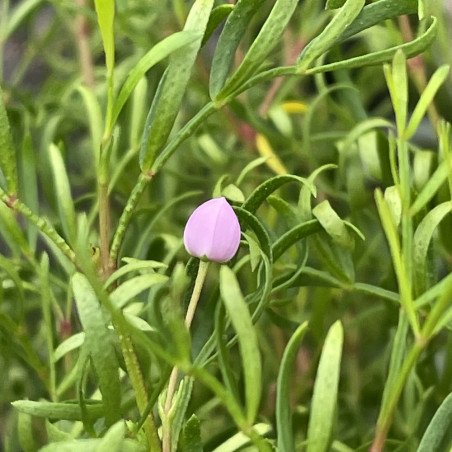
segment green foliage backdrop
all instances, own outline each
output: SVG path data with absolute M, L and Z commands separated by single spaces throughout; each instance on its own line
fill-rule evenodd
M 296 452 L 403 451 L 450 451 L 452 446 L 452 326 L 451 107 L 452 103 L 450 5 L 440 0 L 189 0 L 2 0 L 0 11 L 0 451 L 100 451 L 205 452 L 262 451 Z M 233 207 L 242 231 L 239 251 L 229 263 L 209 263 L 189 256 L 183 245 L 184 225 L 195 207 L 207 199 L 224 196 Z

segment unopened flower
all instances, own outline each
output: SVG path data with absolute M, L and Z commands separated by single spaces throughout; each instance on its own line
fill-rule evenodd
M 241 229 L 236 214 L 224 197 L 212 199 L 200 205 L 192 214 L 187 222 L 184 233 L 184 243 L 187 250 L 190 254 L 199 258 L 221 263 L 230 260 L 236 253 L 240 243 Z

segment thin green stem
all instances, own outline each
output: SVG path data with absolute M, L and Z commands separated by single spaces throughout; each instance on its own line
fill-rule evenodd
M 406 358 L 389 397 L 386 405 L 386 409 L 381 411 L 378 419 L 375 437 L 369 452 L 381 452 L 384 447 L 384 443 L 392 420 L 393 414 L 407 379 L 410 373 L 414 367 L 420 354 L 425 346 L 427 342 L 415 342 Z
M 98 187 L 99 222 L 100 246 L 100 251 L 102 274 L 103 278 L 107 279 L 110 274 L 109 240 L 110 236 L 110 219 L 109 206 L 108 185 L 108 181 L 103 181 L 99 180 Z
M 35 214 L 23 203 L 17 198 L 9 196 L 6 192 L 0 189 L 0 200 L 4 202 L 7 206 L 20 213 L 36 226 L 40 232 L 49 238 L 72 263 L 76 264 L 76 255 L 67 243 L 47 221 L 47 220 Z
M 129 335 L 123 326 L 124 319 L 118 319 L 123 314 L 119 314 L 113 324 L 119 335 L 120 343 L 126 366 L 131 383 L 134 390 L 137 404 L 140 415 L 144 413 L 147 408 L 148 402 L 148 396 L 143 377 L 133 343 Z M 148 444 L 152 452 L 157 452 L 161 451 L 161 446 L 154 418 L 152 412 L 149 412 L 143 425 Z
M 164 410 L 166 421 L 163 426 L 163 452 L 171 452 L 171 426 L 169 420 L 169 413 L 172 407 L 173 398 L 176 390 L 179 369 L 175 366 L 172 370 L 169 381 L 168 386 L 165 403 Z M 201 260 L 199 266 L 194 288 L 189 303 L 185 319 L 185 324 L 188 330 L 191 325 L 205 280 L 210 262 Z
M 419 337 L 419 322 L 417 318 L 411 292 L 411 284 L 408 278 L 406 265 L 400 244 L 398 233 L 390 211 L 388 206 L 382 195 L 381 191 L 377 190 L 375 196 L 378 210 L 383 228 L 388 242 L 392 257 L 394 268 L 397 278 L 400 294 L 400 303 L 407 313 L 411 326 L 416 337 Z

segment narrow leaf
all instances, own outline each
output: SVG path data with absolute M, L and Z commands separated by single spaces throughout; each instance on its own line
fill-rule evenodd
M 201 437 L 200 422 L 194 413 L 186 423 L 183 431 L 181 448 L 181 452 L 203 452 L 203 449 Z
M 410 214 L 413 216 L 420 212 L 424 207 L 436 194 L 440 188 L 447 179 L 448 175 L 448 166 L 446 161 L 443 161 L 437 168 L 431 176 L 415 200 L 410 208 Z
M 222 266 L 220 270 L 220 293 L 233 326 L 238 336 L 239 346 L 242 361 L 244 377 L 246 408 L 246 416 L 249 423 L 252 423 L 256 416 L 259 406 L 262 388 L 261 373 L 261 360 L 256 332 L 252 323 L 248 307 L 243 297 L 234 273 L 228 266 Z
M 140 168 L 145 172 L 149 170 L 158 154 L 168 137 L 180 108 L 183 96 L 190 77 L 191 71 L 198 53 L 213 4 L 213 0 L 196 0 L 191 9 L 185 25 L 184 30 L 197 34 L 197 38 L 190 44 L 178 50 L 171 55 L 169 66 L 160 83 L 148 116 L 143 137 L 140 153 Z
M 115 5 L 114 0 L 94 0 L 99 26 L 101 32 L 106 61 L 107 70 L 109 74 L 113 74 L 115 49 L 114 42 L 114 27 Z
M 0 165 L 0 169 L 4 176 L 6 181 L 6 185 L 5 190 L 11 195 L 17 195 L 18 187 L 17 165 L 15 151 L 8 118 L 4 101 L 4 94 L 0 86 Z
M 416 452 L 428 452 L 435 451 L 450 450 L 452 443 L 452 394 L 449 394 L 444 400 L 438 409 L 426 430 L 419 446 Z
M 150 49 L 138 62 L 130 72 L 120 91 L 113 108 L 113 113 L 110 126 L 112 128 L 130 95 L 140 80 L 151 68 L 174 52 L 182 47 L 187 45 L 199 38 L 199 34 L 195 32 L 187 30 L 175 33 L 165 38 Z
M 157 284 L 162 284 L 168 280 L 167 276 L 155 273 L 151 273 L 143 275 L 137 276 L 123 283 L 112 292 L 110 296 L 113 304 L 118 308 L 124 307 L 127 303 L 129 301 L 142 292 Z
M 17 429 L 18 431 L 18 436 L 20 445 L 23 452 L 36 452 L 37 448 L 34 440 L 34 436 L 32 426 L 32 419 L 30 415 L 23 412 L 19 412 Z
M 69 337 L 63 342 L 54 350 L 53 357 L 53 361 L 56 362 L 69 352 L 78 348 L 84 343 L 85 337 L 85 332 L 80 332 Z
M 437 69 L 430 79 L 427 85 L 423 90 L 420 98 L 414 110 L 404 134 L 404 139 L 409 140 L 417 129 L 428 108 L 433 100 L 440 87 L 444 82 L 449 73 L 450 65 L 444 65 Z
M 341 42 L 358 33 L 386 20 L 397 17 L 404 14 L 412 14 L 417 12 L 418 0 L 400 0 L 396 1 L 392 0 L 379 0 L 378 2 L 374 2 L 365 6 L 361 11 L 356 18 L 343 32 L 337 42 Z
M 67 239 L 72 244 L 74 243 L 76 235 L 76 226 L 75 211 L 71 193 L 70 184 L 65 165 L 60 150 L 52 143 L 49 148 L 49 160 L 51 164 L 53 178 L 55 189 L 55 194 L 57 201 L 60 219 Z
M 269 195 L 282 186 L 290 182 L 297 182 L 306 186 L 310 189 L 311 193 L 315 195 L 315 189 L 312 183 L 301 177 L 293 175 L 283 175 L 281 176 L 276 176 L 267 180 L 256 188 L 251 194 L 242 206 L 242 208 L 252 213 L 254 213 Z
M 219 5 L 212 10 L 205 32 L 201 45 L 204 46 L 205 44 L 220 25 L 229 15 L 234 9 L 235 5 L 231 4 L 222 4 L 224 5 Z
M 238 450 L 243 450 L 243 446 L 244 446 L 250 443 L 250 438 L 241 432 L 239 432 L 224 442 L 219 446 L 211 452 L 234 452 Z M 253 426 L 253 428 L 259 435 L 263 436 L 271 431 L 271 426 L 268 424 L 261 423 Z
M 334 210 L 327 199 L 316 206 L 312 211 L 312 212 L 324 229 L 333 240 L 336 243 L 340 246 L 347 249 L 353 249 L 354 245 L 354 239 L 349 233 L 344 223 Z
M 120 417 L 121 388 L 119 378 L 119 366 L 116 355 L 112 336 L 104 322 L 104 320 L 100 306 L 96 296 L 86 277 L 77 272 L 72 279 L 72 286 L 81 322 L 85 332 L 85 344 L 92 358 L 92 360 L 99 382 L 99 387 L 102 394 L 105 411 L 105 416 L 108 424 L 110 425 L 116 422 Z
M 33 416 L 42 417 L 50 419 L 61 419 L 79 421 L 82 419 L 82 414 L 79 405 L 74 403 L 56 403 L 45 401 L 38 401 L 20 400 L 11 403 L 20 412 L 26 413 Z M 90 418 L 95 419 L 101 418 L 104 414 L 104 408 L 102 404 L 97 403 L 95 404 L 88 404 L 85 408 Z
M 125 438 L 126 430 L 125 425 L 123 420 L 119 420 L 116 424 L 112 425 L 103 438 L 99 442 L 96 448 L 95 447 L 95 452 L 123 452 L 123 443 Z
M 305 71 L 306 74 L 312 74 L 338 70 L 341 69 L 348 69 L 375 65 L 390 62 L 398 50 L 402 50 L 407 58 L 410 58 L 419 54 L 429 47 L 435 38 L 438 24 L 437 18 L 432 17 L 432 23 L 424 33 L 412 41 L 383 50 L 336 62 L 314 67 Z
M 296 226 L 281 236 L 272 246 L 273 252 L 273 257 L 275 261 L 291 246 L 300 240 L 312 234 L 320 231 L 322 226 L 320 222 L 316 219 L 302 223 Z
M 427 286 L 428 280 L 427 255 L 431 240 L 434 233 L 439 224 L 446 215 L 452 211 L 452 206 L 450 202 L 444 202 L 433 209 L 425 216 L 415 231 L 413 242 L 414 250 L 413 258 L 414 262 L 413 268 L 415 273 L 414 280 L 416 294 L 420 295 L 428 288 Z
M 308 428 L 307 440 L 308 440 L 307 452 L 325 452 L 330 450 L 335 419 L 337 403 L 338 386 L 339 382 L 343 340 L 343 329 L 340 321 L 336 321 L 331 327 L 327 335 L 320 360 L 315 382 Z
M 223 87 L 229 71 L 234 59 L 235 52 L 242 37 L 248 28 L 252 18 L 259 8 L 265 4 L 265 1 L 259 0 L 239 0 L 234 7 L 226 22 L 218 41 L 213 58 L 210 76 L 210 82 L 209 89 L 211 98 L 214 99 Z
M 297 329 L 291 337 L 284 351 L 279 371 L 277 382 L 276 417 L 277 435 L 278 449 L 287 452 L 295 452 L 294 436 L 292 429 L 292 418 L 290 410 L 291 402 L 291 394 L 290 394 L 292 370 L 302 341 L 306 332 L 307 326 L 307 322 L 303 322 Z
M 261 66 L 263 61 L 278 42 L 297 5 L 298 0 L 277 0 L 260 31 L 237 70 L 233 74 L 222 89 L 215 98 L 224 98 L 236 89 L 254 73 Z
M 365 0 L 347 0 L 347 1 L 321 33 L 313 40 L 308 44 L 300 55 L 297 62 L 297 72 L 303 72 L 318 58 L 332 46 L 346 29 L 354 20 L 362 9 L 365 3 Z

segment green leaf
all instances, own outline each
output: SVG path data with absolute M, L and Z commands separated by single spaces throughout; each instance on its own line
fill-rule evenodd
M 446 79 L 449 73 L 450 65 L 444 65 L 437 69 L 430 79 L 427 85 L 423 90 L 410 119 L 404 134 L 404 139 L 408 141 L 416 131 L 421 121 L 439 89 Z
M 252 228 L 258 239 L 260 244 L 260 248 L 263 253 L 268 259 L 271 264 L 273 261 L 272 250 L 269 237 L 267 232 L 262 224 L 258 218 L 250 212 L 242 207 L 234 207 L 234 210 L 237 215 L 240 222 L 242 226 L 242 229 L 246 229 L 246 225 Z
M 77 440 L 64 441 L 50 444 L 41 448 L 39 452 L 99 452 L 98 446 L 102 443 L 103 439 L 81 439 Z M 147 452 L 148 450 L 142 443 L 126 438 L 121 442 L 121 452 Z M 107 452 L 110 450 L 102 447 L 101 452 Z
M 218 356 L 218 366 L 222 376 L 222 379 L 227 390 L 236 400 L 240 400 L 237 380 L 234 371 L 234 367 L 231 362 L 228 344 L 228 338 L 226 331 L 229 324 L 227 316 L 225 314 L 225 309 L 223 304 L 218 304 L 215 313 L 215 321 L 214 332 L 216 340 L 216 348 Z
M 261 396 L 262 387 L 261 372 L 261 360 L 256 332 L 253 325 L 247 305 L 243 297 L 234 273 L 228 266 L 222 266 L 220 270 L 220 290 L 221 296 L 227 311 L 238 337 L 240 353 L 242 360 L 244 378 L 246 409 L 246 418 L 251 425 L 257 414 Z
M 18 421 L 18 426 L 17 426 L 19 442 L 21 447 L 24 452 L 36 452 L 37 448 L 34 440 L 34 436 L 32 428 L 32 419 L 29 413 L 19 412 Z
M 348 59 L 311 68 L 305 70 L 305 74 L 313 74 L 344 69 L 348 69 L 375 65 L 390 62 L 398 50 L 402 50 L 406 57 L 410 58 L 421 53 L 431 45 L 435 38 L 438 24 L 436 18 L 432 16 L 432 22 L 425 32 L 412 41 L 383 50 Z
M 124 420 L 120 419 L 116 424 L 112 425 L 103 438 L 99 442 L 95 449 L 95 452 L 123 452 L 123 443 L 125 438 L 126 430 Z
M 287 287 L 300 287 L 304 286 L 311 287 L 334 287 L 339 288 L 343 286 L 343 283 L 338 279 L 329 274 L 329 273 L 305 266 L 301 268 L 296 272 L 295 271 L 294 277 L 290 278 L 287 283 Z
M 91 286 L 85 276 L 77 272 L 73 277 L 71 283 L 78 310 L 79 315 L 85 334 L 85 345 L 90 353 L 99 383 L 99 387 L 102 394 L 106 420 L 108 425 L 115 423 L 120 417 L 121 387 L 119 377 L 119 366 L 116 355 L 114 342 L 112 336 L 104 322 L 103 315 L 97 298 Z
M 374 2 L 365 6 L 354 20 L 344 31 L 336 43 L 341 42 L 356 34 L 377 24 L 386 20 L 405 14 L 412 14 L 417 12 L 418 0 L 400 0 L 396 1 L 392 0 L 379 0 L 378 2 Z
M 347 249 L 353 249 L 354 245 L 354 239 L 349 233 L 343 221 L 332 208 L 328 200 L 325 200 L 316 206 L 312 211 L 313 214 L 317 219 L 323 228 L 332 239 L 336 243 L 340 246 Z
M 17 289 L 17 296 L 16 301 L 17 305 L 15 307 L 16 311 L 21 319 L 24 314 L 25 296 L 24 286 L 22 279 L 13 262 L 2 254 L 0 254 L 0 269 L 3 269 L 5 272 L 13 282 Z
M 386 65 L 384 67 L 384 73 L 389 90 L 394 110 L 396 116 L 397 130 L 399 134 L 403 134 L 406 124 L 408 101 L 408 79 L 405 54 L 399 48 L 395 54 L 392 61 L 392 66 Z
M 115 57 L 114 32 L 114 27 L 115 5 L 114 0 L 94 0 L 95 7 L 102 38 L 106 61 L 106 65 L 108 74 L 113 74 Z
M 219 446 L 215 448 L 212 452 L 234 452 L 238 450 L 243 450 L 244 446 L 250 443 L 250 438 L 241 432 L 239 432 L 225 441 Z M 259 435 L 263 436 L 271 431 L 271 425 L 263 423 L 260 423 L 253 426 L 253 428 Z
M 330 450 L 337 406 L 337 399 L 343 340 L 343 329 L 340 321 L 336 321 L 331 327 L 328 332 L 320 359 L 319 365 L 315 381 L 308 428 L 307 441 L 307 452 L 326 452 Z
M 126 258 L 126 257 L 121 260 L 127 263 L 125 265 L 114 272 L 107 280 L 104 285 L 104 288 L 107 288 L 115 281 L 129 273 L 136 271 L 141 271 L 145 270 L 150 273 L 154 273 L 154 269 L 160 269 L 167 268 L 166 264 L 157 261 L 151 260 L 143 260 L 132 258 Z
M 46 418 L 45 423 L 47 438 L 49 443 L 53 443 L 70 440 L 73 439 L 73 435 L 72 437 L 71 434 L 61 430 L 54 424 L 52 423 L 47 419 Z
M 181 447 L 181 452 L 203 452 L 203 449 L 201 437 L 200 422 L 194 413 L 186 423 L 183 430 L 182 440 Z
M 140 80 L 151 68 L 177 50 L 199 39 L 199 33 L 189 30 L 185 30 L 173 34 L 165 38 L 152 47 L 137 63 L 130 72 L 119 93 L 114 105 L 110 126 L 111 130 L 112 129 L 123 107 L 136 86 Z
M 217 95 L 211 92 L 212 97 L 216 99 L 220 99 L 225 97 L 241 86 L 241 84 L 250 78 L 262 64 L 264 60 L 270 52 L 277 44 L 281 35 L 285 29 L 297 5 L 298 0 L 277 0 L 255 40 L 249 49 L 240 65 Z
M 416 452 L 449 451 L 452 446 L 452 394 L 449 394 L 443 401 L 433 417 L 423 436 L 418 448 Z
M 169 65 L 160 83 L 147 119 L 140 152 L 140 166 L 143 172 L 147 172 L 151 167 L 159 152 L 167 140 L 177 115 L 179 111 L 183 96 L 190 77 L 191 71 L 196 59 L 210 14 L 213 4 L 213 0 L 196 0 L 191 9 L 185 25 L 184 30 L 197 34 L 197 38 L 190 44 L 174 52 L 171 56 Z
M 11 403 L 20 412 L 26 413 L 38 417 L 43 417 L 49 419 L 62 419 L 76 421 L 80 421 L 82 418 L 81 410 L 79 405 L 74 403 L 56 403 L 45 401 L 40 401 L 20 400 Z M 90 418 L 95 419 L 101 418 L 104 414 L 104 407 L 100 402 L 95 404 L 88 404 L 85 408 Z
M 286 201 L 282 198 L 276 195 L 271 195 L 267 197 L 267 202 L 277 211 L 278 215 L 282 217 L 287 224 L 292 227 L 298 223 L 298 219 L 295 210 L 290 203 Z
M 172 451 L 176 451 L 179 437 L 184 426 L 187 409 L 190 402 L 193 389 L 194 381 L 193 377 L 185 377 L 180 383 L 173 406 L 171 414 L 173 417 L 171 424 Z
M 448 175 L 448 166 L 447 161 L 443 161 L 437 168 L 423 188 L 415 200 L 410 208 L 410 214 L 413 216 L 420 212 L 426 205 L 436 194 L 440 188 L 447 179 Z
M 18 254 L 21 252 L 32 255 L 32 253 L 25 237 L 20 227 L 19 226 L 13 211 L 4 203 L 0 201 L 0 231 L 6 243 L 11 249 L 14 252 Z
M 319 35 L 308 44 L 298 58 L 297 63 L 297 72 L 301 73 L 306 71 L 307 68 L 333 45 L 347 28 L 355 19 L 365 4 L 365 0 L 347 0 L 343 7 L 339 10 L 330 22 Z
M 427 255 L 431 240 L 434 233 L 439 224 L 446 215 L 452 211 L 452 207 L 451 202 L 444 202 L 433 209 L 425 216 L 417 228 L 414 235 L 413 242 L 414 251 L 413 256 L 413 268 L 415 273 L 414 277 L 415 293 L 418 295 L 422 294 L 427 288 L 428 280 Z
M 142 292 L 157 284 L 162 284 L 169 280 L 167 276 L 155 273 L 150 273 L 134 277 L 123 283 L 112 292 L 110 296 L 112 303 L 119 309 L 125 306 L 129 301 Z
M 69 352 L 78 348 L 84 343 L 85 337 L 85 332 L 81 332 L 73 335 L 68 338 L 63 342 L 54 350 L 52 361 L 56 362 Z
M 71 188 L 65 165 L 60 150 L 52 143 L 49 148 L 49 160 L 51 164 L 53 178 L 55 189 L 55 196 L 57 201 L 60 219 L 67 239 L 68 239 L 69 243 L 74 244 L 76 235 L 76 219 L 74 206 L 71 193 Z
M 402 205 L 399 188 L 395 186 L 390 186 L 385 189 L 384 196 L 385 201 L 389 209 L 394 224 L 397 228 L 400 224 L 402 216 Z
M 233 62 L 236 50 L 242 38 L 249 26 L 250 21 L 259 8 L 265 4 L 265 0 L 239 0 L 234 7 L 225 24 L 217 43 L 213 59 L 211 68 L 209 90 L 211 98 L 214 99 L 224 86 L 229 70 Z
M 244 167 L 241 171 L 239 175 L 236 180 L 236 186 L 240 186 L 243 181 L 250 171 L 251 171 L 255 168 L 265 163 L 268 159 L 269 158 L 265 156 L 263 157 L 259 157 L 253 160 Z
M 308 189 L 309 185 L 304 185 L 300 191 L 298 203 L 298 212 L 299 216 L 302 221 L 307 221 L 312 219 L 311 204 L 311 198 L 313 195 L 312 189 Z M 313 187 L 315 179 L 324 171 L 337 168 L 337 165 L 331 164 L 326 164 L 321 166 L 315 170 L 311 173 L 307 180 L 311 187 Z
M 300 240 L 321 230 L 321 223 L 315 219 L 303 223 L 293 228 L 284 234 L 272 245 L 273 255 L 274 260 L 276 260 L 291 246 Z
M 93 152 L 93 162 L 96 167 L 98 165 L 100 158 L 100 152 L 104 122 L 101 109 L 99 102 L 94 93 L 93 90 L 89 89 L 84 86 L 80 86 L 76 88 L 81 95 L 85 105 L 91 137 L 92 148 Z
M 201 45 L 203 47 L 215 31 L 220 25 L 230 14 L 234 9 L 235 5 L 231 4 L 224 4 L 216 7 L 212 10 L 205 32 Z
M 290 182 L 298 182 L 308 187 L 313 195 L 315 195 L 315 187 L 307 179 L 294 175 L 283 175 L 279 176 L 275 176 L 269 179 L 257 187 L 251 194 L 242 206 L 242 208 L 254 214 L 258 208 L 270 194 L 282 186 Z
M 276 407 L 276 416 L 277 438 L 278 449 L 287 452 L 295 452 L 294 437 L 292 427 L 292 418 L 290 410 L 292 398 L 290 392 L 292 370 L 302 341 L 306 332 L 308 324 L 304 321 L 297 329 L 291 337 L 284 351 L 278 375 L 277 384 Z
M 6 181 L 6 185 L 5 190 L 11 195 L 17 195 L 18 189 L 18 182 L 17 169 L 16 156 L 8 118 L 4 101 L 4 94 L 0 86 L 0 150 L 1 148 L 0 157 L 0 169 L 4 176 Z
M 343 6 L 346 0 L 327 0 L 326 4 L 325 9 L 335 9 L 339 8 Z
M 37 212 L 39 211 L 39 205 L 38 174 L 36 158 L 37 153 L 33 147 L 32 137 L 28 130 L 24 137 L 22 145 L 19 151 L 19 197 L 32 211 Z M 28 223 L 25 225 L 29 246 L 20 245 L 25 252 L 29 248 L 35 251 L 38 235 L 38 230 L 35 225 Z

